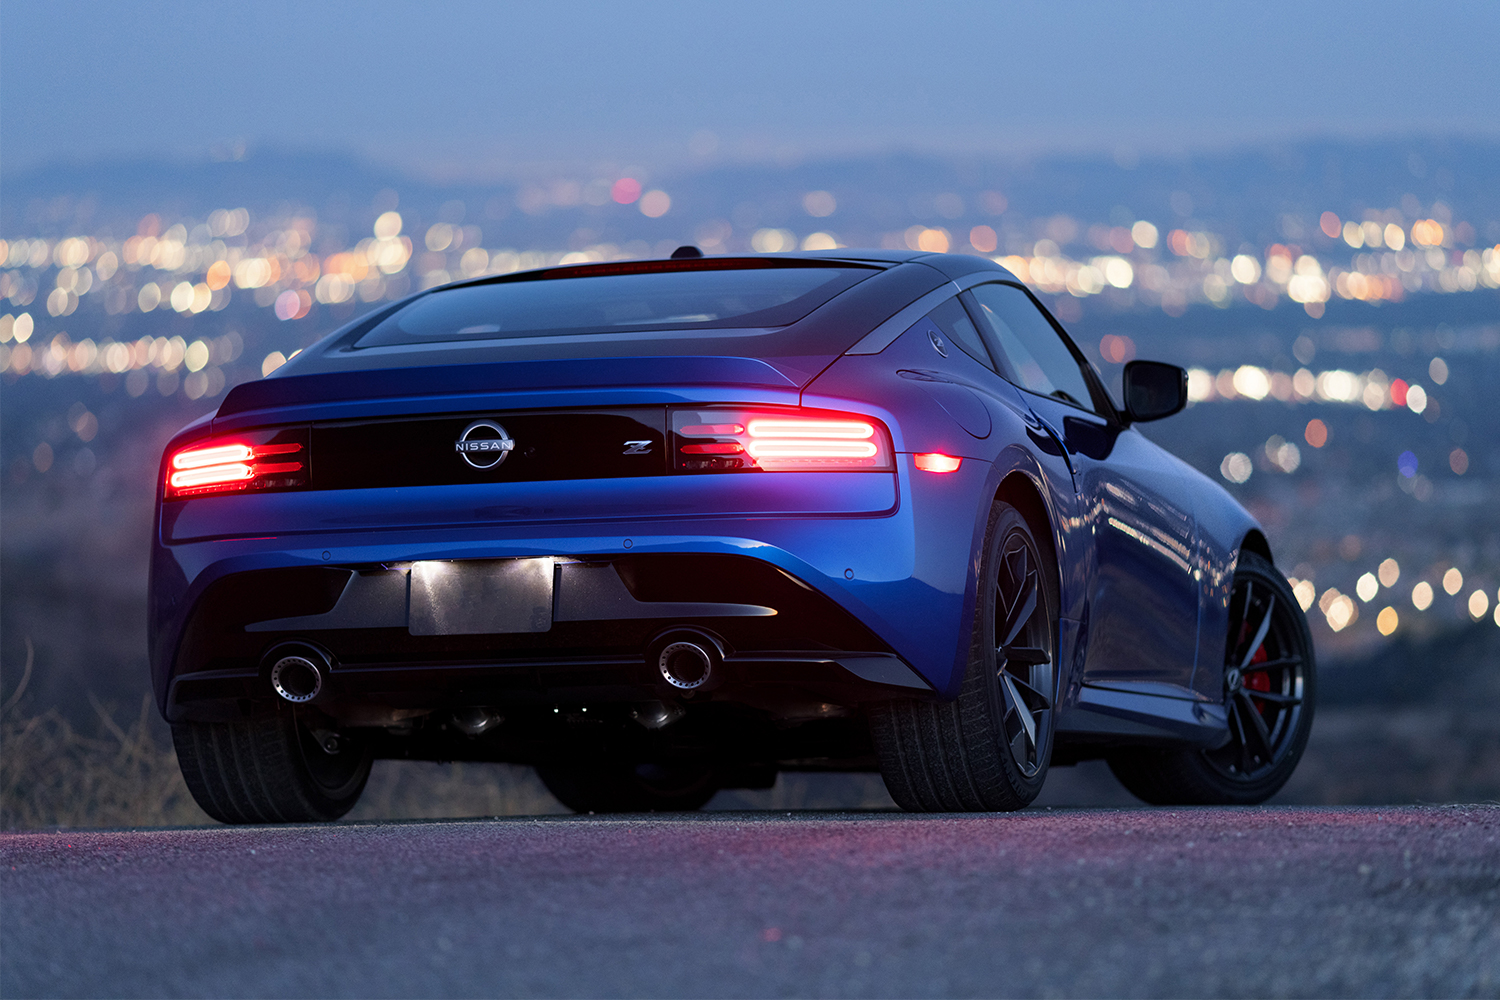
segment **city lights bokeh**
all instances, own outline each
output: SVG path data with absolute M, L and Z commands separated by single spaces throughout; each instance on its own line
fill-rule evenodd
M 244 207 L 220 207 L 196 219 L 149 212 L 124 239 L 102 232 L 61 235 L 7 234 L 0 246 L 0 378 L 49 380 L 69 376 L 116 379 L 130 398 L 151 395 L 211 404 L 239 379 L 270 376 L 314 336 L 339 317 L 448 282 L 547 266 L 665 255 L 683 239 L 609 241 L 580 228 L 566 247 L 502 245 L 458 205 L 434 220 L 392 206 L 372 213 L 357 234 L 321 222 L 311 213 L 256 214 Z M 1013 272 L 1068 322 L 1084 300 L 1181 317 L 1189 307 L 1274 309 L 1290 303 L 1316 325 L 1332 301 L 1397 302 L 1420 295 L 1456 295 L 1500 289 L 1500 246 L 1478 245 L 1475 226 L 1441 204 L 1365 211 L 1351 219 L 1329 210 L 1310 220 L 1283 220 L 1282 230 L 1312 235 L 1252 246 L 1206 228 L 1129 217 L 1091 223 L 1064 215 L 1022 220 L 1000 190 L 933 194 L 922 208 L 939 218 L 872 235 L 850 216 L 843 192 L 818 187 L 795 197 L 802 222 L 694 217 L 668 185 L 654 186 L 635 175 L 551 180 L 521 186 L 512 206 L 529 217 L 584 207 L 637 220 L 667 220 L 709 255 L 837 250 L 853 240 L 886 248 L 986 256 Z M 1469 476 L 1472 458 L 1461 443 L 1423 461 L 1402 436 L 1444 418 L 1459 357 L 1407 351 L 1398 369 L 1319 365 L 1320 348 L 1308 332 L 1295 339 L 1292 365 L 1189 366 L 1189 407 L 1255 406 L 1286 414 L 1283 426 L 1220 454 L 1217 475 L 1230 490 L 1255 488 L 1264 481 L 1304 482 L 1341 443 L 1334 430 L 1341 414 L 1384 414 L 1388 474 L 1399 490 L 1421 504 L 1433 498 L 1436 478 Z M 1300 563 L 1290 580 L 1297 602 L 1333 633 L 1397 635 L 1434 613 L 1500 623 L 1487 586 L 1464 590 L 1464 574 L 1451 562 L 1404 568 L 1393 552 L 1364 554 L 1356 544 L 1339 558 L 1357 570 L 1342 586 L 1318 585 L 1316 567 Z M 104 317 L 210 317 L 233 306 L 297 333 L 288 342 L 247 356 L 247 337 L 223 322 L 125 338 L 98 333 Z M 1125 333 L 1108 333 L 1086 345 L 1101 363 L 1119 366 L 1137 357 L 1137 343 Z M 1369 333 L 1342 327 L 1328 332 L 1335 354 L 1370 350 Z M 63 456 L 55 441 L 31 446 L 27 467 L 45 476 Z M 85 446 L 98 432 L 97 418 L 85 407 L 69 416 L 70 433 Z M 1474 334 L 1492 339 L 1463 349 L 1500 351 L 1500 326 Z M 69 461 L 74 472 L 93 467 L 86 447 Z

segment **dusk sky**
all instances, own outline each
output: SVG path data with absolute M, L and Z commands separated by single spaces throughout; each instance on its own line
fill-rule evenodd
M 1146 3 L 857 2 L 435 3 L 109 3 L 80 0 L 6 0 L 0 10 L 0 154 L 7 172 L 55 161 L 142 155 L 204 158 L 215 145 L 349 150 L 394 164 L 442 173 L 506 174 L 544 163 L 608 161 L 667 166 L 695 161 L 808 157 L 894 149 L 1002 153 L 1058 149 L 1150 152 L 1322 134 L 1361 136 L 1451 130 L 1496 134 L 1495 50 L 1500 38 L 1500 3 L 1368 0 L 1364 2 Z

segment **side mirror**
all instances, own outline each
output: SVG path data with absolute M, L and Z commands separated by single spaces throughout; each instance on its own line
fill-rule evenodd
M 1123 373 L 1123 389 L 1126 414 L 1132 422 L 1156 420 L 1175 414 L 1184 408 L 1187 402 L 1187 372 L 1178 366 L 1160 362 L 1138 360 L 1127 363 Z

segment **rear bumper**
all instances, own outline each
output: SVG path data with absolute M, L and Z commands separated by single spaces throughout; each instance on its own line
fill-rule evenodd
M 571 710 L 590 705 L 630 705 L 654 703 L 674 696 L 640 656 L 591 657 L 357 664 L 337 663 L 317 701 L 319 711 L 352 725 L 387 725 L 411 714 L 476 705 L 536 710 L 561 706 Z M 931 689 L 894 654 L 828 652 L 755 652 L 730 654 L 715 672 L 713 688 L 693 697 L 695 702 L 727 701 L 775 715 L 788 713 L 812 719 L 829 706 L 847 706 L 885 698 L 930 695 Z M 201 671 L 174 676 L 168 691 L 168 718 L 231 721 L 273 711 L 276 707 L 265 669 Z
M 435 701 L 554 698 L 560 688 L 613 701 L 637 698 L 654 683 L 642 654 L 651 637 L 669 625 L 697 625 L 726 640 L 725 690 L 801 680 L 810 691 L 949 692 L 972 612 L 971 552 L 988 464 L 970 461 L 952 475 L 913 474 L 908 455 L 895 474 L 771 474 L 328 492 L 216 498 L 164 505 L 153 553 L 150 636 L 153 680 L 159 707 L 168 718 L 208 717 L 269 693 L 258 662 L 265 649 L 289 637 L 317 640 L 337 658 L 329 697 L 350 696 L 420 707 Z M 434 636 L 413 625 L 409 595 L 413 562 L 548 559 L 557 565 L 550 624 L 540 631 Z M 586 573 L 635 561 L 688 557 L 739 558 L 768 572 L 731 573 L 774 581 L 729 603 L 770 608 L 775 616 L 682 607 L 612 609 L 580 603 Z M 307 620 L 331 612 L 350 587 L 346 581 L 313 614 L 244 613 L 243 598 L 215 597 L 236 581 L 274 570 L 343 570 L 345 581 L 387 577 L 388 598 L 367 605 L 374 618 Z M 639 603 L 691 604 L 692 594 L 668 594 L 672 601 Z

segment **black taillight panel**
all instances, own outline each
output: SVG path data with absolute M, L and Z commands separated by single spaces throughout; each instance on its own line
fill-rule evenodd
M 606 410 L 483 413 L 384 421 L 315 425 L 312 443 L 319 456 L 317 489 L 379 488 L 488 482 L 512 482 L 656 476 L 668 473 L 664 407 L 643 407 Z

